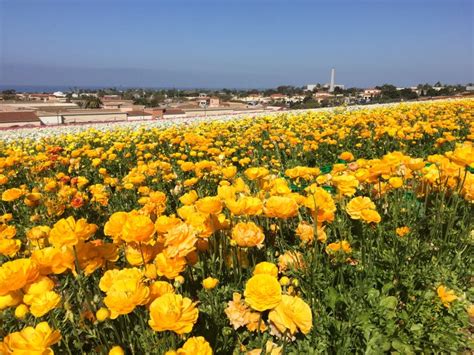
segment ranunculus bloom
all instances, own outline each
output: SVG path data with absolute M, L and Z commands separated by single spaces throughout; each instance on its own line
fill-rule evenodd
M 229 199 L 225 200 L 226 207 L 235 215 L 258 215 L 262 214 L 263 208 L 263 203 L 259 198 L 255 197 L 244 196 L 237 200 Z
M 262 311 L 272 309 L 280 303 L 282 296 L 281 286 L 276 278 L 267 274 L 257 274 L 250 278 L 247 282 L 244 294 L 245 300 L 253 310 Z
M 150 262 L 158 253 L 160 249 L 157 245 L 142 244 L 136 243 L 127 243 L 125 250 L 125 256 L 127 260 L 130 265 L 135 266 L 146 264 Z
M 39 271 L 38 267 L 36 263 L 30 259 L 23 258 L 7 262 L 0 266 L 0 296 L 5 295 L 13 291 L 18 290 L 30 283 L 36 280 L 39 275 Z
M 437 288 L 437 292 L 438 296 L 445 307 L 449 308 L 450 307 L 450 303 L 457 299 L 458 298 L 455 294 L 453 290 L 449 290 L 449 289 L 442 285 L 441 285 Z
M 25 295 L 24 302 L 30 306 L 30 311 L 33 316 L 37 317 L 41 317 L 46 314 L 52 309 L 57 307 L 61 300 L 60 295 L 53 291 L 47 291 L 47 292 L 35 295 L 27 298 L 28 295 Z
M 362 211 L 365 210 L 375 210 L 375 205 L 371 200 L 371 199 L 367 197 L 363 197 L 359 196 L 352 199 L 351 200 L 346 206 L 346 211 L 350 216 L 353 219 L 361 219 L 362 217 Z
M 301 298 L 287 295 L 283 295 L 282 298 L 281 303 L 272 310 L 269 314 L 269 319 L 276 327 L 280 333 L 284 334 L 289 329 L 290 334 L 294 335 L 298 329 L 304 334 L 308 334 L 312 327 L 312 315 L 310 307 Z
M 266 216 L 271 217 L 284 218 L 284 219 L 298 215 L 298 205 L 295 200 L 289 197 L 283 196 L 272 196 L 265 202 L 264 212 Z
M 155 232 L 155 227 L 149 216 L 134 214 L 129 214 L 123 226 L 122 231 L 121 239 L 127 242 L 142 242 L 146 243 L 150 241 L 153 236 Z
M 80 241 L 85 241 L 91 237 L 97 230 L 97 226 L 94 224 L 90 224 L 83 218 L 76 220 L 71 216 L 66 219 L 62 219 L 55 223 L 54 227 L 50 230 L 49 240 L 52 245 L 56 247 L 68 246 L 72 246 L 76 245 Z
M 202 281 L 202 284 L 205 289 L 212 289 L 216 287 L 219 282 L 219 280 L 215 278 L 209 277 Z
M 48 275 L 52 273 L 56 274 L 60 274 L 64 272 L 68 269 L 73 270 L 75 269 L 75 258 L 71 248 L 65 247 L 60 248 L 50 247 L 45 248 L 32 251 L 31 259 L 38 265 L 39 271 L 41 275 Z
M 212 349 L 210 345 L 203 336 L 195 337 L 188 338 L 181 348 L 177 350 L 177 355 L 212 355 L 213 353 Z
M 179 257 L 184 257 L 196 249 L 196 245 L 197 239 L 195 230 L 186 223 L 181 223 L 171 227 L 168 231 L 164 236 L 165 243 L 165 247 L 164 252 L 168 258 Z
M 361 219 L 368 223 L 379 223 L 381 220 L 381 218 L 378 212 L 374 210 L 366 209 L 368 210 L 362 210 L 361 213 Z
M 209 214 L 219 214 L 222 210 L 223 206 L 221 201 L 219 197 L 215 196 L 209 196 L 198 200 L 194 203 L 198 211 L 202 213 Z
M 179 198 L 180 202 L 184 204 L 185 205 L 192 205 L 198 198 L 197 192 L 194 190 L 192 190 L 187 193 L 183 195 Z
M 167 257 L 165 253 L 159 253 L 155 258 L 154 262 L 156 269 L 156 273 L 160 276 L 164 276 L 171 280 L 178 276 L 185 268 L 187 263 L 185 257 L 179 257 L 171 258 Z
M 23 195 L 23 191 L 21 189 L 15 188 L 10 188 L 12 189 L 5 190 L 2 194 L 2 200 L 6 202 L 10 202 L 15 200 L 22 196 Z
M 332 181 L 333 183 L 336 187 L 339 195 L 347 196 L 351 196 L 355 194 L 356 190 L 359 185 L 359 181 L 352 175 L 341 175 L 333 177 Z
M 254 272 L 253 270 L 253 275 L 262 274 L 267 274 L 271 276 L 276 277 L 278 276 L 278 268 L 275 264 L 268 262 L 259 262 L 255 267 Z
M 157 298 L 167 293 L 174 293 L 174 288 L 169 282 L 163 281 L 156 281 L 149 286 L 150 291 L 150 295 L 149 300 L 150 303 Z
M 108 221 L 104 224 L 104 234 L 113 238 L 115 242 L 119 241 L 122 235 L 122 230 L 125 223 L 129 216 L 127 212 L 115 212 L 110 216 Z
M 407 226 L 402 226 L 404 227 L 400 227 L 396 228 L 396 233 L 399 237 L 403 237 L 409 233 L 410 233 L 411 229 Z
M 46 322 L 41 322 L 34 328 L 30 326 L 25 328 L 19 332 L 15 332 L 8 335 L 3 339 L 4 346 L 9 353 L 22 354 L 53 354 L 52 350 L 50 347 L 58 342 L 61 338 L 60 332 L 56 330 L 52 330 Z
M 199 312 L 192 300 L 186 297 L 171 293 L 167 293 L 153 301 L 150 306 L 150 316 L 149 325 L 156 331 L 164 331 L 169 330 L 179 334 L 190 333 L 194 325 L 197 321 Z
M 344 253 L 348 254 L 352 252 L 352 249 L 349 242 L 348 242 L 344 240 L 342 241 L 337 242 L 333 243 L 330 243 L 326 248 L 326 252 L 329 254 L 334 254 L 340 251 L 344 252 Z
M 300 252 L 294 251 L 289 251 L 291 250 L 287 251 L 283 254 L 278 257 L 278 262 L 279 272 L 283 272 L 289 268 L 300 269 L 305 267 L 302 255 Z
M 261 228 L 252 222 L 245 223 L 243 222 L 238 222 L 232 230 L 232 239 L 238 246 L 243 247 L 255 247 L 259 248 L 263 247 L 263 242 L 265 237 L 263 232 Z
M 143 272 L 135 267 L 130 269 L 114 270 L 107 271 L 102 277 L 99 283 L 99 288 L 107 294 L 103 301 L 111 313 L 110 318 L 113 319 L 117 318 L 120 314 L 127 314 L 133 311 L 136 306 L 145 304 L 148 302 L 150 291 L 148 287 L 143 284 Z
M 15 291 L 12 291 L 3 295 L 0 295 L 0 311 L 9 307 L 12 307 L 17 305 L 21 303 L 23 298 L 23 293 L 19 290 Z

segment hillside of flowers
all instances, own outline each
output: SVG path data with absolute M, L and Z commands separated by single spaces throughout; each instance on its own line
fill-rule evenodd
M 473 270 L 474 260 L 474 99 L 466 99 L 328 112 L 303 112 L 165 127 L 97 129 L 0 141 L 0 354 L 273 354 L 362 354 L 469 353 L 473 350 L 474 298 Z

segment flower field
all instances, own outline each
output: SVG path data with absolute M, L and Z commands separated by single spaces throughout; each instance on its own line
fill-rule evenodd
M 0 141 L 0 354 L 93 354 L 227 354 L 400 353 L 467 353 L 472 350 L 474 237 L 474 99 L 462 99 L 329 112 L 306 112 L 163 127 L 123 127 L 107 130 L 88 129 L 67 134 L 43 135 L 42 139 L 17 139 Z

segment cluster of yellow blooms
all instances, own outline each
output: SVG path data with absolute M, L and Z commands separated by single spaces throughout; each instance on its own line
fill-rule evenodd
M 53 311 L 69 303 L 68 291 L 60 288 L 68 278 L 86 279 L 98 274 L 98 292 L 80 312 L 91 312 L 93 321 L 105 322 L 135 312 L 147 312 L 148 326 L 155 332 L 173 332 L 185 340 L 181 348 L 168 350 L 167 354 L 213 354 L 207 339 L 192 331 L 200 320 L 199 300 L 195 293 L 186 294 L 179 289 L 196 268 L 202 276 L 202 264 L 216 262 L 229 269 L 254 270 L 241 292 L 234 292 L 224 311 L 232 328 L 257 333 L 268 332 L 274 341 L 294 341 L 298 335 L 309 335 L 313 326 L 313 311 L 286 273 L 306 268 L 304 254 L 308 246 L 320 245 L 331 263 L 357 264 L 348 235 L 329 231 L 339 218 L 361 224 L 361 228 L 376 228 L 385 218 L 383 199 L 390 194 L 409 191 L 418 199 L 438 191 L 457 195 L 474 203 L 474 99 L 447 103 L 410 105 L 339 113 L 307 113 L 166 129 L 93 131 L 35 141 L 0 143 L 0 182 L 2 205 L 5 213 L 0 218 L 0 311 L 12 309 L 19 320 L 29 315 L 46 320 Z M 59 330 L 52 330 L 46 321 L 3 336 L 0 353 L 52 353 L 51 347 L 62 339 Z M 452 149 L 422 157 L 408 155 L 407 149 L 421 144 L 426 137 L 434 137 L 434 149 L 456 141 Z M 398 149 L 373 159 L 375 147 L 387 137 L 399 143 Z M 334 164 L 309 163 L 317 151 L 334 150 Z M 457 299 L 455 292 L 440 285 L 437 290 L 441 303 L 447 307 Z M 199 280 L 208 292 L 223 284 L 219 274 Z M 398 225 L 391 230 L 402 239 L 412 234 L 410 226 Z M 266 345 L 266 353 L 280 354 L 281 346 L 269 341 Z M 276 259 L 261 262 L 261 255 L 277 255 Z M 354 135 L 353 146 L 338 144 Z M 279 254 L 268 253 L 270 246 L 278 246 Z M 355 159 L 358 151 L 370 157 Z M 290 228 L 292 235 L 283 235 L 281 230 Z

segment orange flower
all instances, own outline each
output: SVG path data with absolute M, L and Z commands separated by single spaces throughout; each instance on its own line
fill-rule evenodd
M 58 342 L 61 338 L 60 332 L 56 330 L 52 330 L 46 322 L 41 322 L 34 328 L 30 326 L 25 328 L 19 332 L 15 332 L 8 335 L 3 339 L 3 343 L 4 347 L 8 353 L 17 354 L 54 354 L 50 347 Z
M 411 229 L 407 226 L 403 226 L 403 227 L 396 228 L 396 233 L 399 237 L 403 237 L 409 233 L 410 233 Z
M 51 230 L 49 237 L 49 240 L 52 245 L 57 247 L 68 246 L 72 246 L 76 245 L 80 241 L 84 241 L 88 239 L 96 232 L 97 228 L 96 224 L 89 224 L 86 220 L 82 218 L 77 221 L 75 221 L 74 217 L 71 216 L 66 219 L 62 219 L 57 222 Z
M 24 258 L 22 259 L 18 259 L 11 261 L 5 262 L 0 268 L 0 296 L 5 295 L 11 291 L 15 291 L 20 289 L 26 285 L 36 280 L 39 275 L 39 271 L 38 267 L 35 262 L 30 259 Z
M 167 257 L 164 253 L 160 253 L 155 257 L 154 263 L 156 267 L 156 271 L 159 276 L 164 276 L 171 280 L 178 276 L 186 267 L 186 259 L 183 257 L 179 257 L 171 258 Z
M 240 221 L 232 230 L 232 239 L 238 246 L 243 247 L 253 247 L 262 248 L 265 236 L 261 228 L 252 222 L 245 223 Z
M 298 205 L 295 200 L 289 197 L 281 196 L 272 196 L 266 201 L 264 209 L 265 215 L 269 217 L 285 218 L 293 217 L 298 214 Z
M 60 248 L 50 247 L 32 251 L 31 259 L 38 265 L 39 271 L 41 275 L 60 274 L 66 271 L 67 269 L 74 270 L 74 261 L 75 259 L 72 250 L 66 247 Z
M 283 272 L 289 268 L 296 268 L 296 269 L 305 267 L 302 255 L 300 252 L 292 251 L 286 251 L 285 253 L 279 256 L 278 260 L 278 264 L 280 272 Z
M 346 207 L 346 211 L 350 216 L 353 219 L 361 219 L 362 217 L 362 211 L 365 210 L 375 210 L 375 204 L 367 197 L 355 197 L 348 203 Z
M 109 220 L 105 223 L 104 228 L 104 234 L 113 238 L 115 242 L 119 241 L 122 235 L 122 232 L 123 226 L 128 218 L 128 213 L 126 212 L 115 212 L 110 216 Z
M 216 196 L 210 196 L 203 198 L 196 201 L 195 205 L 198 211 L 202 213 L 209 214 L 219 214 L 222 210 L 223 206 L 221 200 Z
M 186 297 L 172 293 L 166 293 L 152 302 L 150 306 L 150 317 L 149 324 L 152 328 L 154 330 L 159 332 L 169 330 L 181 335 L 187 333 L 191 332 L 194 325 L 197 321 L 199 312 L 192 300 Z
M 368 223 L 379 223 L 381 220 L 381 218 L 378 212 L 374 210 L 367 209 L 361 211 L 361 219 Z
M 186 342 L 183 345 L 177 352 L 178 355 L 212 355 L 213 353 L 212 349 L 210 345 L 203 336 L 195 337 L 188 338 Z
M 449 290 L 449 289 L 442 285 L 441 285 L 437 288 L 437 292 L 438 296 L 445 307 L 448 308 L 450 307 L 450 303 L 457 299 L 458 298 L 455 294 L 453 290 Z
M 123 226 L 122 231 L 121 239 L 127 242 L 142 242 L 146 243 L 150 241 L 153 236 L 155 232 L 155 227 L 149 216 L 134 214 L 129 214 Z
M 12 189 L 5 190 L 2 194 L 2 201 L 9 202 L 13 201 L 19 198 L 24 194 L 23 190 L 16 188 L 10 188 Z
M 344 253 L 349 254 L 352 252 L 352 249 L 349 242 L 348 242 L 344 240 L 343 241 L 335 242 L 336 243 L 331 243 L 326 247 L 326 251 L 327 253 L 332 255 L 340 251 Z
M 192 227 L 185 223 L 181 223 L 172 227 L 165 235 L 165 247 L 164 252 L 168 258 L 180 257 L 184 257 L 196 249 L 196 245 L 197 239 L 195 231 Z

